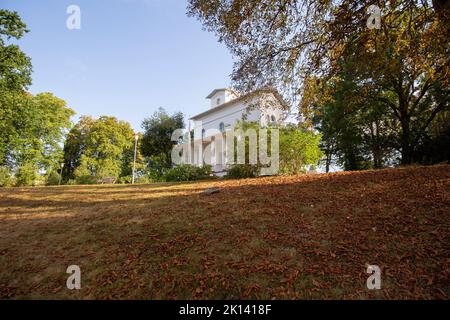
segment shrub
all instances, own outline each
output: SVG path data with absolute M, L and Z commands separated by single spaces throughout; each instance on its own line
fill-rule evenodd
M 97 183 L 97 179 L 92 173 L 89 169 L 85 158 L 83 158 L 81 164 L 75 169 L 74 173 L 76 184 L 86 185 L 87 184 L 95 184 Z
M 152 182 L 152 181 L 149 177 L 144 175 L 145 176 L 141 176 L 137 178 L 136 178 L 135 182 L 138 183 L 143 184 L 147 184 Z
M 34 165 L 30 163 L 26 163 L 23 165 L 17 170 L 16 175 L 16 185 L 19 186 L 33 186 L 35 183 L 38 177 L 36 171 L 36 169 Z
M 195 166 L 187 164 L 182 164 L 167 170 L 164 174 L 164 180 L 168 182 L 183 181 L 191 181 L 196 180 L 203 179 L 207 177 L 211 174 L 211 166 L 207 165 L 200 167 Z
M 279 173 L 288 175 L 293 174 L 305 173 L 311 165 L 315 166 L 324 155 L 320 148 L 321 135 L 310 131 L 304 130 L 293 125 L 289 125 L 280 129 L 279 160 Z
M 46 177 L 42 175 L 38 174 L 37 174 L 36 178 L 33 184 L 33 186 L 45 186 L 47 181 Z
M 146 175 L 141 175 L 139 176 L 135 176 L 135 180 L 134 182 L 139 184 L 143 184 L 152 182 L 152 180 Z M 132 182 L 132 177 L 131 175 L 129 176 L 123 176 L 118 178 L 117 183 L 120 184 L 131 184 Z
M 294 174 L 306 172 L 311 165 L 315 166 L 324 154 L 320 149 L 321 135 L 289 123 L 288 125 L 277 125 L 267 127 L 267 152 L 270 157 L 272 148 L 272 130 L 278 129 L 279 139 L 279 169 L 278 174 Z M 266 166 L 260 162 L 257 163 L 257 166 L 249 164 L 250 138 L 246 137 L 244 141 L 245 145 L 245 155 L 246 163 L 232 166 L 227 176 L 233 178 L 246 178 L 255 176 L 260 174 L 261 168 Z M 260 137 L 260 132 L 261 128 L 259 124 L 255 122 L 239 121 L 236 127 L 245 131 L 251 129 L 255 131 L 257 137 Z M 234 152 L 234 156 L 237 157 L 237 147 Z M 258 144 L 256 148 L 258 153 L 260 147 Z
M 76 180 L 72 179 L 69 179 L 66 184 L 69 185 L 76 185 L 77 183 L 76 184 Z
M 229 178 L 236 179 L 249 178 L 253 178 L 259 175 L 259 168 L 257 165 L 245 164 L 237 164 L 233 165 L 228 169 L 226 177 Z
M 162 155 L 158 155 L 149 157 L 148 161 L 147 170 L 147 174 L 150 181 L 163 181 L 165 180 L 164 176 L 167 170 L 171 169 L 167 167 L 167 158 L 163 153 Z
M 130 184 L 132 181 L 132 176 L 130 175 L 126 175 L 128 176 L 122 176 L 118 178 L 117 183 L 120 184 Z
M 77 182 L 75 183 L 81 185 L 96 184 L 97 182 L 97 178 L 90 175 L 80 175 L 82 176 L 77 176 L 75 180 Z
M 58 172 L 54 171 L 52 171 L 47 177 L 45 183 L 48 186 L 55 186 L 59 185 L 60 177 Z M 62 181 L 61 182 L 62 184 Z
M 10 169 L 6 167 L 0 167 L 0 187 L 9 187 L 14 185 L 14 178 L 12 174 Z
M 53 171 L 47 177 L 46 181 L 46 185 L 52 186 L 53 185 L 59 185 L 60 180 L 60 176 L 57 172 Z
M 194 167 L 197 169 L 197 173 L 199 177 L 200 178 L 204 178 L 209 177 L 212 173 L 212 166 L 210 165 L 204 165 L 201 167 Z

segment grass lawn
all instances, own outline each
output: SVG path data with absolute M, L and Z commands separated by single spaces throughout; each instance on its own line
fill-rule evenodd
M 450 165 L 370 171 L 191 183 L 123 186 L 76 186 L 0 189 L 0 298 L 92 299 L 303 299 L 320 298 L 355 299 L 381 298 L 390 299 L 449 299 Z M 377 264 L 382 270 L 382 290 L 367 290 L 367 264 Z M 81 267 L 81 290 L 67 290 L 66 285 L 66 267 L 74 264 Z M 218 194 L 202 195 L 201 191 L 214 185 L 222 188 Z

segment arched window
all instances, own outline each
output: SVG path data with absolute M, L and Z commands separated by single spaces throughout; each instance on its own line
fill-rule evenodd
M 271 117 L 272 124 L 273 123 L 277 122 L 276 121 L 276 118 L 273 114 Z
M 222 133 L 223 132 L 225 131 L 225 127 L 223 122 L 222 121 L 219 125 L 219 129 Z

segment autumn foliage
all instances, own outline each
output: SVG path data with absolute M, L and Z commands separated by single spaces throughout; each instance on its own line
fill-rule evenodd
M 450 196 L 450 166 L 414 167 L 368 171 L 189 183 L 124 186 L 88 186 L 6 189 L 0 189 L 0 298 L 89 298 L 186 299 L 219 298 L 309 299 L 313 298 L 362 299 L 380 298 L 391 299 L 449 299 L 448 259 Z M 81 291 L 66 289 L 66 267 L 73 264 L 80 265 L 82 274 Z M 378 264 L 382 271 L 382 290 L 366 289 L 367 264 Z M 209 196 L 200 192 L 213 186 L 222 188 L 220 192 Z

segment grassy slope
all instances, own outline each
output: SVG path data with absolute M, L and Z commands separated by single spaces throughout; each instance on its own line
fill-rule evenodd
M 144 299 L 209 298 L 449 298 L 449 273 L 450 165 L 347 173 L 265 178 L 235 181 L 218 181 L 187 184 L 123 186 L 94 186 L 4 189 L 0 190 L 0 298 L 140 298 Z M 366 264 L 378 264 L 382 269 L 382 290 L 370 291 L 366 288 Z M 79 292 L 66 289 L 66 267 L 72 264 L 80 265 L 82 273 L 82 288 Z M 204 189 L 212 186 L 223 187 L 220 193 L 207 196 L 199 194 Z

